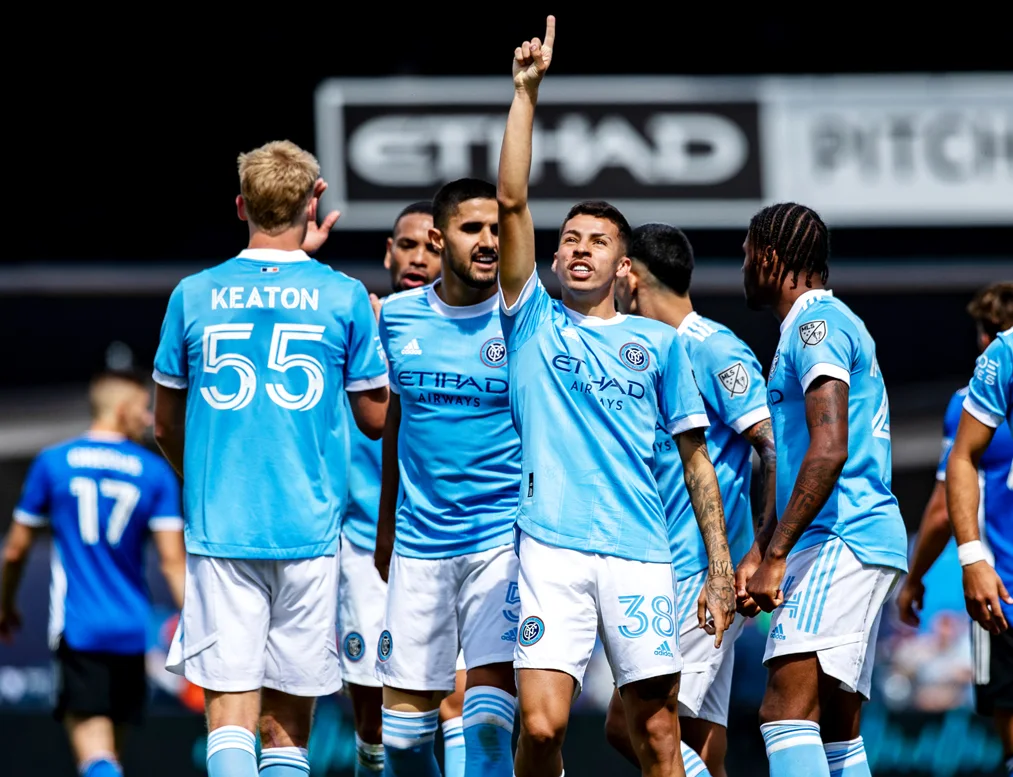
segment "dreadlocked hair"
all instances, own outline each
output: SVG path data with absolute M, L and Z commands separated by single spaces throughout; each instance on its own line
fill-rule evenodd
M 829 274 L 829 232 L 821 217 L 813 210 L 797 203 L 789 202 L 767 206 L 754 215 L 749 225 L 748 238 L 755 253 L 768 254 L 772 249 L 781 261 L 781 272 L 777 282 L 782 284 L 789 273 L 793 273 L 793 288 L 797 287 L 800 274 L 804 272 L 806 286 L 810 288 L 812 276 L 817 273 L 822 284 L 826 284 Z

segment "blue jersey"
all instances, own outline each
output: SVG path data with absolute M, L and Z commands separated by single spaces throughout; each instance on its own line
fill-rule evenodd
M 665 510 L 654 475 L 657 459 L 655 430 L 659 423 L 669 436 L 708 425 L 706 411 L 688 357 L 675 328 L 640 316 L 617 315 L 608 319 L 583 316 L 551 298 L 534 272 L 514 305 L 501 311 L 509 355 L 511 405 L 522 440 L 523 463 L 517 527 L 535 539 L 551 546 L 653 563 L 672 562 Z
M 498 313 L 498 297 L 467 307 L 446 306 L 435 291 L 439 281 L 426 287 L 397 293 L 387 298 L 380 313 L 380 335 L 390 363 L 391 389 L 400 396 L 401 416 L 398 446 L 400 485 L 396 517 L 395 550 L 404 557 L 442 558 L 478 552 L 512 543 L 520 477 L 520 442 L 511 420 L 508 391 L 507 354 Z
M 341 459 L 341 463 L 348 462 L 348 494 L 342 524 L 342 532 L 348 541 L 359 548 L 371 551 L 375 550 L 376 532 L 381 485 L 382 440 L 370 440 L 356 426 L 351 414 L 351 408 L 347 406 L 348 418 L 348 455 Z
M 692 366 L 705 406 L 710 425 L 705 433 L 723 501 L 727 533 L 732 563 L 737 564 L 750 548 L 753 538 L 750 490 L 752 474 L 752 446 L 741 434 L 753 425 L 770 417 L 760 365 L 749 347 L 726 327 L 692 312 L 683 321 L 678 330 Z M 655 475 L 668 519 L 672 557 L 678 579 L 688 578 L 708 568 L 707 552 L 685 484 L 682 462 L 675 442 L 659 421 L 657 429 Z
M 1007 589 L 1013 591 L 1013 436 L 1007 426 L 999 424 L 991 442 L 979 461 L 979 516 L 986 542 L 992 554 L 994 566 Z M 968 389 L 964 388 L 957 392 L 950 401 L 945 415 L 943 445 L 937 475 L 938 480 L 945 481 L 947 463 L 960 420 L 963 405 L 968 395 Z M 1013 605 L 1001 603 L 1008 620 L 1013 620 Z
M 862 563 L 907 571 L 907 535 L 897 501 L 891 490 L 892 464 L 889 403 L 884 381 L 876 358 L 875 344 L 862 321 L 829 291 L 814 290 L 800 296 L 781 325 L 781 335 L 768 378 L 768 394 L 778 459 L 776 497 L 778 514 L 784 514 L 809 444 L 804 394 L 815 379 L 826 376 L 849 383 L 847 461 L 826 503 L 793 549 L 797 551 L 822 543 L 835 536 L 843 540 Z
M 31 466 L 13 519 L 31 527 L 50 526 L 54 540 L 51 589 L 50 645 L 55 649 L 61 636 L 74 650 L 134 654 L 144 654 L 150 605 L 144 571 L 144 550 L 149 531 L 181 530 L 183 526 L 180 507 L 179 484 L 174 472 L 161 457 L 117 435 L 92 432 L 41 451 Z
M 1000 334 L 978 358 L 974 374 L 969 385 L 969 391 L 963 406 L 976 419 L 990 427 L 997 428 L 1005 420 L 1008 428 L 1013 430 L 1013 327 Z
M 187 552 L 225 558 L 288 559 L 332 555 L 337 549 L 339 521 L 347 491 L 347 467 L 329 465 L 326 456 L 344 455 L 348 414 L 341 394 L 386 386 L 388 378 L 371 306 L 364 285 L 298 252 L 248 248 L 232 259 L 181 281 L 170 297 L 155 361 L 155 381 L 170 388 L 187 389 L 183 491 Z

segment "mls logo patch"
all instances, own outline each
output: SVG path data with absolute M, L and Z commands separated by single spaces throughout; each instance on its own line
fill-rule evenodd
M 360 661 L 364 652 L 364 642 L 360 634 L 351 631 L 345 638 L 343 647 L 348 658 L 353 661 Z
M 627 343 L 620 348 L 620 357 L 625 364 L 632 369 L 638 371 L 643 371 L 649 366 L 649 355 L 645 348 L 636 343 Z
M 810 346 L 815 346 L 822 342 L 826 335 L 827 331 L 826 320 L 818 320 L 805 323 L 799 326 L 799 334 L 804 344 L 803 347 Z
M 385 662 L 390 658 L 392 651 L 393 643 L 391 634 L 388 630 L 384 630 L 381 634 L 378 642 L 378 646 L 377 650 L 378 654 L 378 658 L 381 662 Z
M 504 338 L 496 337 L 485 342 L 482 346 L 480 352 L 480 358 L 485 365 L 492 368 L 498 368 L 503 366 L 506 362 L 507 351 Z
M 718 377 L 724 387 L 732 398 L 736 396 L 743 395 L 747 393 L 750 383 L 750 379 L 748 374 L 742 363 L 739 362 L 718 373 Z

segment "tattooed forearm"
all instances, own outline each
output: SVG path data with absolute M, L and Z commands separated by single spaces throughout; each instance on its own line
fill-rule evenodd
M 810 445 L 801 465 L 792 493 L 770 541 L 766 555 L 782 558 L 787 555 L 824 506 L 834 489 L 848 456 L 848 385 L 841 380 L 822 378 L 814 382 L 806 394 L 806 419 L 810 437 Z
M 715 472 L 707 450 L 706 441 L 702 430 L 695 430 L 677 436 L 677 441 L 684 468 L 684 477 L 694 511 L 708 554 L 710 575 L 732 575 L 734 569 L 730 559 L 722 500 Z
M 760 484 L 763 497 L 763 505 L 757 516 L 755 531 L 755 540 L 761 553 L 765 552 L 777 526 L 776 497 L 776 466 L 777 460 L 772 425 L 770 419 L 765 419 L 745 430 L 743 436 L 759 454 L 760 462 Z

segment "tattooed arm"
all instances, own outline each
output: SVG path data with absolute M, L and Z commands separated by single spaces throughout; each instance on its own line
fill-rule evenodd
M 763 507 L 758 515 L 754 534 L 754 543 L 736 570 L 736 588 L 737 608 L 740 613 L 749 617 L 755 616 L 761 608 L 748 596 L 747 586 L 749 579 L 760 565 L 777 525 L 776 498 L 776 454 L 772 425 L 769 418 L 758 422 L 742 432 L 742 436 L 750 443 L 760 457 L 760 480 L 763 497 Z
M 724 633 L 733 623 L 735 608 L 734 572 L 729 551 L 722 500 L 715 471 L 708 452 L 703 429 L 693 429 L 675 436 L 684 469 L 684 477 L 694 511 L 705 545 L 709 562 L 707 580 L 698 607 L 699 624 L 715 635 L 715 648 L 720 646 Z M 713 631 L 706 625 L 706 610 L 710 611 L 714 622 Z
M 806 420 L 810 443 L 803 460 L 790 498 L 767 546 L 763 561 L 751 578 L 747 587 L 748 593 L 763 611 L 770 612 L 783 602 L 783 593 L 780 587 L 783 578 L 786 557 L 821 510 L 833 491 L 848 456 L 848 410 L 849 384 L 837 379 L 822 376 L 813 382 L 805 396 Z

